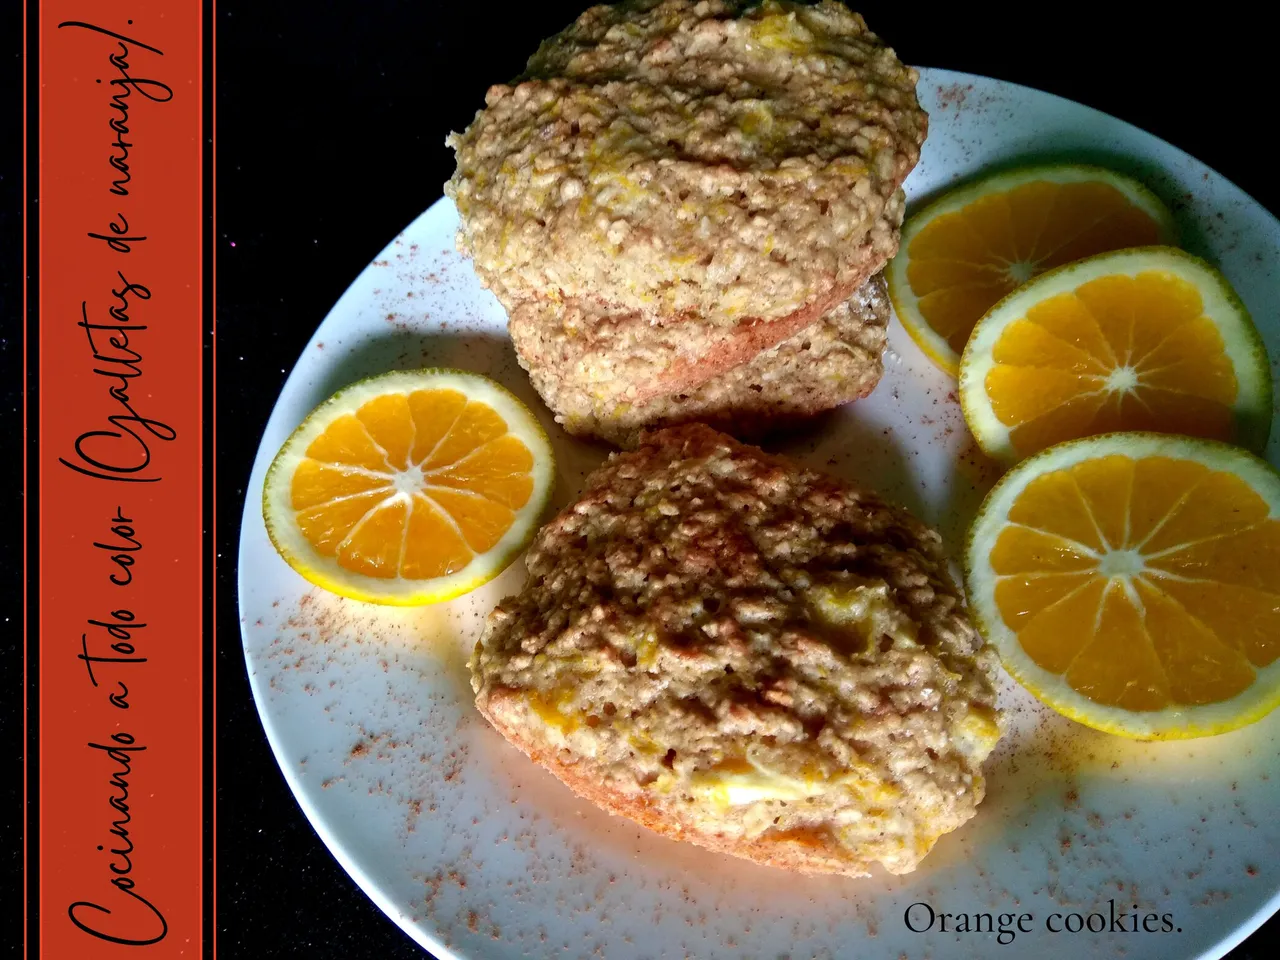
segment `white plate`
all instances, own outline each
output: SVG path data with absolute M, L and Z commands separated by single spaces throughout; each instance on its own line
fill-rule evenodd
M 417 219 L 351 285 L 318 330 L 289 377 L 263 436 L 246 498 L 239 562 L 243 638 L 253 689 L 270 744 L 303 810 L 344 868 L 409 935 L 441 957 L 596 956 L 617 960 L 651 957 L 990 957 L 998 947 L 987 933 L 910 932 L 903 911 L 920 900 L 945 913 L 1033 914 L 1010 954 L 1054 958 L 1123 954 L 1127 960 L 1220 957 L 1280 906 L 1280 711 L 1251 728 L 1207 741 L 1143 745 L 1098 734 L 1051 714 L 1005 680 L 1000 693 L 1014 728 L 988 765 L 989 793 L 974 822 L 942 840 L 917 872 L 905 878 L 806 879 L 667 841 L 585 804 L 496 736 L 473 710 L 464 662 L 485 612 L 522 582 L 521 563 L 471 596 L 432 609 L 396 611 L 344 601 L 312 589 L 279 559 L 265 535 L 258 499 L 265 469 L 288 434 L 312 407 L 352 379 L 393 368 L 444 364 L 481 372 L 504 382 L 540 413 L 560 457 L 556 506 L 567 501 L 606 450 L 568 440 L 538 403 L 505 338 L 503 313 L 453 247 L 456 211 L 442 200 Z M 1121 121 L 1053 96 L 994 80 L 923 69 L 920 96 L 930 115 L 930 137 L 906 188 L 913 203 L 992 165 L 1054 155 L 1094 160 L 1137 173 L 1176 207 L 1190 248 L 1219 263 L 1255 316 L 1273 358 L 1280 358 L 1275 269 L 1280 260 L 1280 223 L 1232 184 L 1175 148 Z M 950 382 L 925 359 L 894 320 L 884 379 L 873 394 L 785 452 L 878 489 L 941 529 L 953 553 L 990 477 L 972 452 Z M 1048 933 L 1051 914 L 1108 912 L 1112 899 L 1118 908 L 1170 915 L 1174 932 Z M 1276 463 L 1280 442 L 1273 437 L 1267 454 Z

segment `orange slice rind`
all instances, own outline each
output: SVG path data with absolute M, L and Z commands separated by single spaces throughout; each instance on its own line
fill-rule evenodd
M 1137 739 L 1175 739 L 1215 735 L 1252 723 L 1280 705 L 1280 472 L 1240 448 L 1201 439 L 1137 432 L 1108 434 L 1057 445 L 1017 465 L 988 494 L 971 529 L 965 551 L 965 582 L 976 623 L 1011 675 L 1037 698 L 1067 717 L 1100 730 Z
M 289 437 L 269 468 L 263 490 L 263 515 L 271 541 L 284 560 L 307 580 L 333 593 L 366 602 L 408 606 L 441 602 L 476 588 L 504 570 L 529 543 L 548 500 L 554 477 L 554 459 L 545 433 L 528 409 L 504 388 L 482 376 L 455 370 L 430 369 L 385 374 L 352 384 L 317 407 Z
M 958 392 L 965 419 L 981 450 L 1000 461 L 1013 462 L 1054 444 L 1089 435 L 1122 430 L 1176 433 L 1235 443 L 1260 452 L 1266 444 L 1272 416 L 1272 388 L 1266 351 L 1248 312 L 1225 278 L 1204 261 L 1171 247 L 1149 247 L 1107 253 L 1058 268 L 1021 287 L 989 310 L 973 331 L 961 360 Z
M 1160 200 L 1139 181 L 1102 168 L 1078 164 L 1054 164 L 998 172 L 952 190 L 908 217 L 902 228 L 899 252 L 886 269 L 889 293 L 899 320 L 923 352 L 944 370 L 955 376 L 968 334 L 986 310 L 1027 281 L 1058 266 L 1107 251 L 1136 246 L 1175 243 L 1176 232 L 1172 216 Z

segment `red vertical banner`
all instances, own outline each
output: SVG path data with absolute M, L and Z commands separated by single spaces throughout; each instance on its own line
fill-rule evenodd
M 39 222 L 39 500 L 38 933 L 42 957 L 136 957 L 130 946 L 147 944 L 150 957 L 197 957 L 201 952 L 202 856 L 202 488 L 201 9 L 199 3 L 145 0 L 109 4 L 87 0 L 47 0 L 39 5 Z

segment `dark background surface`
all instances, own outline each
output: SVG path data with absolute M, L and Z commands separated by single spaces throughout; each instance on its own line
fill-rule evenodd
M 218 361 L 218 919 L 220 956 L 228 958 L 420 958 L 425 954 L 369 902 L 333 859 L 302 815 L 270 752 L 250 696 L 239 636 L 235 581 L 239 521 L 257 441 L 288 371 L 336 298 L 387 242 L 439 196 L 453 165 L 443 137 L 469 123 L 489 84 L 516 75 L 539 39 L 570 23 L 587 1 L 443 4 L 436 0 L 297 3 L 227 0 L 219 4 L 217 29 Z M 860 7 L 872 29 L 888 39 L 904 61 L 989 75 L 1043 89 L 1110 112 L 1176 144 L 1235 181 L 1273 211 L 1280 209 L 1273 152 L 1261 148 L 1275 106 L 1272 31 L 1219 3 L 1203 20 L 1169 15 L 1163 24 L 1110 5 L 1035 24 L 1036 6 L 978 15 L 983 6 L 864 3 Z M 1230 958 L 1270 960 L 1280 947 L 1280 919 L 1274 918 Z M 874 956 L 875 942 L 850 945 L 850 955 Z

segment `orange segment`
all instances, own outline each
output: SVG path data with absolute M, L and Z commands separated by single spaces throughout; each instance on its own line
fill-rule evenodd
M 420 463 L 434 451 L 439 442 L 449 431 L 467 404 L 467 396 L 456 390 L 437 389 L 433 390 L 421 390 L 410 393 L 407 400 L 414 426 L 414 443 L 410 459 L 414 463 Z
M 387 461 L 396 471 L 407 468 L 409 452 L 413 439 L 414 430 L 407 399 L 401 394 L 390 394 L 372 399 L 359 408 L 356 415 L 368 432 L 373 441 L 385 452 Z
M 1265 520 L 1268 514 L 1268 506 L 1254 490 L 1240 478 L 1219 472 L 1205 472 L 1198 482 L 1186 488 L 1177 502 L 1169 507 L 1158 529 L 1140 543 L 1144 553 L 1153 554 L 1206 538 L 1233 534 Z
M 1111 426 L 1106 429 L 1137 429 L 1179 433 L 1189 436 L 1232 441 L 1236 441 L 1237 423 L 1230 407 L 1213 400 L 1191 395 L 1185 392 L 1150 388 L 1138 391 L 1135 395 L 1140 404 L 1134 415 L 1121 426 Z
M 1080 464 L 1070 471 L 1070 477 L 1079 490 L 1104 541 L 1112 548 L 1121 548 L 1127 543 L 1129 532 L 1129 514 L 1135 465 L 1130 457 L 1113 455 Z
M 1217 328 L 1203 317 L 1198 317 L 1184 323 L 1171 332 L 1156 346 L 1144 354 L 1136 350 L 1135 368 L 1143 382 L 1153 387 L 1185 392 L 1210 399 L 1226 405 L 1234 400 L 1238 387 L 1232 366 L 1225 356 L 1223 340 Z
M 1127 362 L 1131 347 L 1131 332 L 1125 321 L 1132 315 L 1133 305 L 1125 306 L 1131 291 L 1131 285 L 1124 282 L 1124 278 L 1115 278 L 1117 283 L 1109 283 L 1112 277 L 1096 282 L 1095 295 L 1106 289 L 1114 305 L 1111 327 L 1104 331 L 1097 314 L 1078 292 L 1057 294 L 1034 304 L 1026 311 L 1026 320 L 1046 333 L 1087 353 L 1097 361 L 1102 374 L 1108 373 L 1119 363 Z M 1004 351 L 1014 352 L 1018 340 L 1016 336 L 1006 344 L 1003 337 L 994 350 L 996 362 L 1006 362 L 1001 355 Z
M 1131 207 L 1114 211 L 1082 230 L 1074 238 L 1066 240 L 1046 255 L 1037 256 L 1037 262 L 1045 269 L 1086 258 L 1102 251 L 1155 244 L 1160 241 L 1159 232 L 1150 218 L 1143 212 Z
M 338 548 L 336 555 L 339 564 L 348 570 L 375 578 L 392 578 L 398 575 L 408 509 L 404 497 L 385 498 L 374 510 L 367 513 Z
M 1280 521 L 1269 520 L 1245 530 L 1171 549 L 1150 559 L 1149 566 L 1178 576 L 1275 592 L 1280 592 Z
M 931 264 L 938 261 L 959 260 L 980 264 L 991 262 L 982 248 L 974 227 L 963 212 L 942 214 L 931 220 L 913 239 L 910 246 L 912 269 L 928 269 Z
M 952 288 L 988 285 L 1003 285 L 1000 268 L 993 264 L 963 260 L 938 259 L 919 262 L 911 265 L 907 271 L 918 297 L 924 297 L 931 293 Z
M 1024 527 L 1010 526 L 1001 532 L 990 558 L 992 568 L 999 574 L 1015 574 L 1082 571 L 1092 568 L 1097 561 L 1078 546 L 1058 536 Z
M 1206 338 L 1203 347 L 1185 346 L 1182 358 L 1163 366 L 1137 370 L 1140 380 L 1153 390 L 1181 393 L 1204 399 L 1227 410 L 1237 394 L 1237 385 L 1233 370 L 1221 351 L 1221 339 L 1215 336 Z M 1173 342 L 1184 348 L 1183 341 L 1192 339 L 1195 334 L 1199 335 L 1201 324 L 1187 325 L 1182 332 L 1190 335 L 1175 334 L 1167 343 Z
M 526 446 L 513 436 L 504 436 L 481 448 L 448 468 L 432 473 L 430 479 L 433 484 L 472 491 L 509 508 L 518 509 L 528 500 L 532 487 L 529 471 L 532 465 L 532 456 Z
M 1057 185 L 1046 181 L 1039 181 L 1024 184 L 1009 191 L 1004 195 L 1009 206 L 1014 238 L 1014 251 L 1018 260 L 1032 260 L 1036 255 L 1036 249 L 1053 217 L 1054 208 L 1062 195 Z
M 453 390 L 385 394 L 365 402 L 354 417 L 339 417 L 307 450 L 332 459 L 335 465 L 303 459 L 294 472 L 292 501 L 304 536 L 324 555 L 335 556 L 341 566 L 368 577 L 421 579 L 454 573 L 472 559 L 472 551 L 482 553 L 497 545 L 532 492 L 533 456 L 522 441 L 507 432 L 506 422 L 490 407 Z M 412 516 L 393 484 L 396 475 L 408 469 L 417 454 L 431 454 L 422 467 L 431 470 L 432 500 L 415 495 Z M 377 476 L 341 468 L 343 464 L 367 469 L 376 459 L 384 471 Z
M 1052 213 L 1041 232 L 1035 253 L 1047 266 L 1053 266 L 1106 250 L 1148 245 L 1159 242 L 1161 231 L 1153 219 L 1134 206 L 1131 200 L 1112 184 L 1100 182 L 1060 184 Z M 1097 241 L 1106 245 L 1089 247 L 1085 254 L 1078 251 L 1080 238 L 1103 227 L 1103 236 Z
M 1059 673 L 1065 670 L 1085 646 L 1093 640 L 1105 586 L 1104 582 L 1081 572 L 1078 585 L 1029 617 L 1021 617 L 1016 606 L 1016 596 L 996 594 L 1004 620 L 1010 628 L 1018 630 L 1023 649 L 1044 669 Z M 1002 580 L 999 585 L 1003 587 L 1010 581 Z M 1052 579 L 1065 581 L 1061 576 Z
M 1247 659 L 1236 649 L 1223 642 L 1182 607 L 1163 594 L 1138 581 L 1137 590 L 1144 607 L 1148 636 L 1169 680 L 1171 698 L 1176 702 L 1186 704 L 1211 703 L 1228 699 L 1244 690 L 1254 681 L 1255 673 Z
M 510 527 L 513 515 L 511 509 L 475 493 L 441 487 L 429 487 L 426 492 L 428 497 L 449 515 L 471 549 L 480 552 L 487 551 L 497 544 Z
M 1015 426 L 1033 421 L 1072 401 L 1100 393 L 1105 386 L 1102 377 L 1081 374 L 1049 367 L 1033 368 L 997 364 L 986 376 L 986 390 L 996 417 L 1006 425 Z
M 1014 260 L 1019 257 L 1011 211 L 1007 196 L 1003 194 L 994 194 L 977 200 L 952 216 L 964 221 L 975 236 L 976 249 L 983 251 L 988 259 Z
M 918 310 L 933 330 L 943 337 L 957 354 L 961 352 L 977 320 L 989 306 L 1011 291 L 1014 285 L 1006 280 L 990 280 L 984 276 L 965 283 L 938 288 L 918 299 Z
M 1052 706 L 1085 723 L 1132 736 L 1199 736 L 1252 722 L 1280 703 L 1280 474 L 1236 448 L 1194 439 L 1134 432 L 1090 438 L 1055 447 L 1019 465 L 998 484 L 980 510 L 967 549 L 967 583 L 972 604 L 986 633 L 1016 677 Z
M 383 452 L 374 441 L 366 428 L 356 416 L 348 414 L 337 418 L 306 448 L 306 455 L 316 460 L 333 464 L 354 466 L 387 473 L 392 469 Z
M 413 511 L 409 521 L 409 528 L 402 573 L 405 577 L 416 579 L 437 577 L 453 573 L 463 568 L 472 558 L 472 552 L 463 541 L 456 528 L 434 504 L 421 494 L 413 497 Z
M 334 556 L 339 545 L 362 519 L 371 511 L 376 509 L 387 497 L 384 493 L 377 491 L 328 503 L 297 512 L 296 521 L 303 535 L 322 556 Z
M 465 406 L 447 434 L 427 460 L 422 463 L 423 470 L 430 470 L 456 463 L 470 453 L 489 441 L 502 436 L 507 433 L 507 425 L 491 407 L 481 403 L 471 402 Z
M 1108 403 L 1108 397 L 1103 391 L 1082 395 L 1046 412 L 1038 417 L 1015 427 L 1010 431 L 1010 438 L 1016 450 L 1035 450 L 1050 446 L 1064 436 L 1077 436 L 1086 435 L 1092 431 Z
M 291 504 L 295 510 L 302 510 L 354 494 L 390 487 L 392 480 L 391 475 L 374 475 L 305 459 L 299 465 L 294 474 L 291 486 Z
M 1076 624 L 1075 629 L 1094 634 L 1089 642 L 1072 660 L 1064 675 L 1070 687 L 1095 703 L 1136 711 L 1156 710 L 1168 705 L 1172 698 L 1169 683 L 1138 610 L 1121 587 L 1112 585 L 1106 592 L 1095 632 L 1091 624 Z
M 1161 591 L 1212 632 L 1220 641 L 1236 648 L 1257 668 L 1272 664 L 1280 654 L 1280 594 L 1227 584 L 1204 581 L 1184 581 L 1156 576 L 1147 581 L 1150 587 Z
M 1104 548 L 1094 516 L 1079 487 L 1070 474 L 1063 470 L 1038 477 L 1028 485 L 1027 494 L 1011 507 L 1008 517 L 1011 522 L 1056 534 L 1097 551 Z
M 1162 270 L 1145 270 L 1133 278 L 1135 296 L 1145 309 L 1134 318 L 1140 321 L 1146 316 L 1154 329 L 1169 329 L 1188 320 L 1193 320 L 1204 312 L 1204 301 L 1194 285 L 1175 275 Z M 1143 349 L 1144 343 L 1139 339 L 1134 344 L 1135 349 Z
M 1195 462 L 1164 457 L 1148 457 L 1137 462 L 1134 467 L 1129 528 L 1132 542 L 1150 548 L 1149 539 L 1158 526 L 1164 524 L 1171 511 L 1193 488 L 1210 474 L 1208 467 Z
M 1106 356 L 1097 350 L 1090 350 L 1091 344 L 1072 342 L 1060 338 L 1041 325 L 1027 320 L 1018 320 L 1011 326 L 1017 328 L 1016 335 L 1001 338 L 994 351 L 994 360 L 1001 365 L 1017 367 L 1044 367 L 1076 374 L 1099 374 L 1105 377 L 1112 367 L 1099 357 Z

